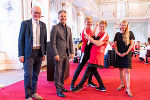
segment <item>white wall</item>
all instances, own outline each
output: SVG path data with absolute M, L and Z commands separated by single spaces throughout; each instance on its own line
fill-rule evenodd
M 1 54 L 0 70 L 5 69 L 19 69 L 23 67 L 22 63 L 19 62 L 18 57 L 18 39 L 20 28 L 21 22 L 22 20 L 26 20 L 31 18 L 31 1 L 33 1 L 32 6 L 34 6 L 35 2 L 37 2 L 42 5 L 41 6 L 43 13 L 42 11 L 43 16 L 41 19 L 42 21 L 46 23 L 48 30 L 47 28 L 48 34 L 50 30 L 49 19 L 50 21 L 49 12 L 49 0 L 12 0 L 9 2 L 7 2 L 11 0 L 3 0 L 0 4 L 0 9 L 1 13 L 3 13 L 0 17 L 0 51 L 4 51 Z M 46 65 L 46 59 L 42 64 L 42 65 Z
M 150 19 L 149 17 L 148 24 L 148 36 L 150 39 Z
M 7 66 L 3 66 L 6 68 L 4 69 L 10 69 L 15 68 L 13 69 L 22 68 L 22 65 L 19 64 L 18 57 L 18 36 L 20 27 L 21 17 L 22 19 L 21 12 L 21 1 L 19 0 L 15 0 L 9 1 L 11 0 L 4 0 L 6 1 L 1 1 L 0 6 L 0 10 L 2 14 L 1 14 L 0 23 L 1 21 L 0 26 L 0 37 L 1 35 L 0 40 L 1 40 L 0 42 L 1 46 L 0 46 L 2 51 L 3 51 L 5 56 L 3 60 L 4 60 L 6 61 L 2 63 L 8 63 Z

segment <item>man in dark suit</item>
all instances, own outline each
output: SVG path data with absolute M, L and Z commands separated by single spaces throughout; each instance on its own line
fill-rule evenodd
M 65 10 L 61 10 L 60 12 L 59 10 L 58 16 L 59 22 L 58 24 L 53 26 L 51 32 L 50 40 L 52 49 L 53 51 L 54 56 L 55 68 L 54 78 L 57 94 L 57 95 L 61 97 L 65 97 L 64 93 L 62 92 L 68 92 L 68 90 L 67 90 L 63 87 L 64 81 L 64 75 L 65 69 L 69 67 L 69 56 L 70 54 L 72 59 L 73 57 L 73 46 L 72 39 L 71 28 L 66 25 L 66 12 Z
M 40 70 L 42 61 L 46 60 L 45 59 L 46 50 L 47 38 L 47 32 L 45 23 L 44 23 L 40 21 L 39 20 L 41 16 L 41 8 L 37 6 L 34 6 L 32 9 L 31 13 L 33 18 L 28 20 L 22 21 L 19 35 L 18 42 L 18 54 L 20 62 L 23 63 L 24 69 L 24 80 L 25 96 L 26 100 L 32 100 L 32 98 L 39 100 L 40 100 L 44 99 L 36 93 L 37 89 L 37 85 L 38 77 Z

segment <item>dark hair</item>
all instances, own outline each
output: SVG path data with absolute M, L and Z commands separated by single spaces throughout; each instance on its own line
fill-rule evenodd
M 136 41 L 139 43 L 140 43 L 140 41 Z
M 66 13 L 66 11 L 64 10 L 60 10 L 58 13 L 58 15 L 61 15 L 59 14 L 63 12 Z

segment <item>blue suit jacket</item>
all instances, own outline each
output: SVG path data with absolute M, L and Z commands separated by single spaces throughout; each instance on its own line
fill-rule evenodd
M 28 20 L 22 21 L 21 25 L 20 30 L 18 41 L 18 56 L 24 56 L 25 58 L 29 58 L 31 54 L 33 46 L 33 36 L 32 23 L 32 19 Z M 40 28 L 40 38 L 41 52 L 43 57 L 46 53 L 47 39 L 47 32 L 45 23 L 44 23 L 40 21 L 39 20 Z

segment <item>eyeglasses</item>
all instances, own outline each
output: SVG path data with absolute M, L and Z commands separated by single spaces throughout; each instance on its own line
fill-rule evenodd
M 101 26 L 99 27 L 101 28 L 105 28 L 107 27 Z
M 34 14 L 41 14 L 41 12 L 34 12 Z

